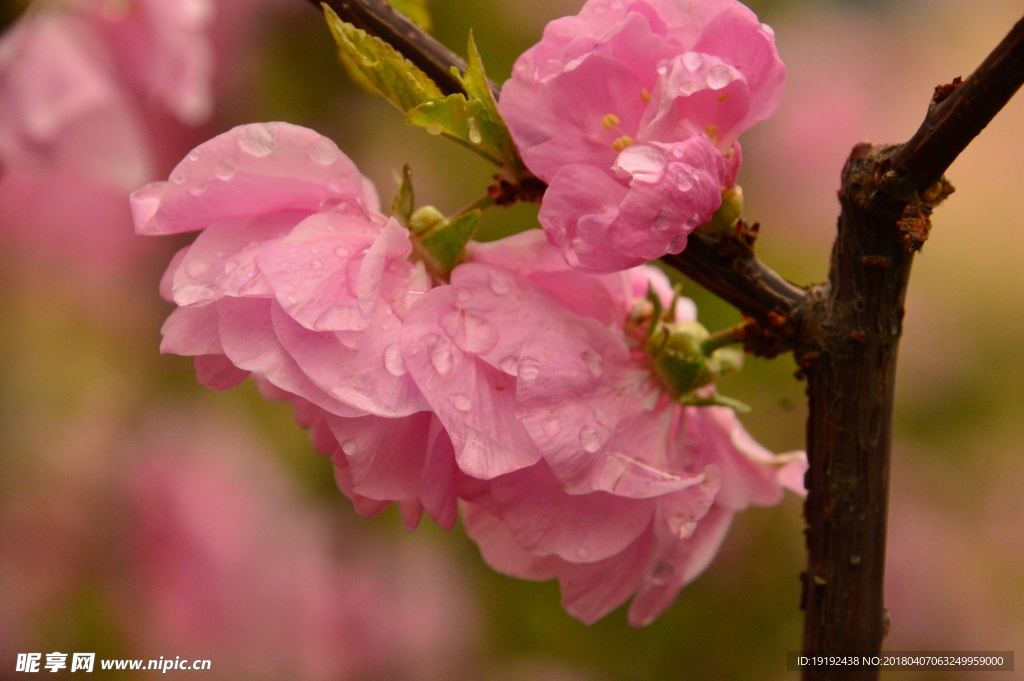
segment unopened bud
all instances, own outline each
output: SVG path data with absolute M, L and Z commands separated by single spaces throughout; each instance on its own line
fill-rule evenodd
M 737 184 L 723 192 L 721 205 L 712 217 L 710 221 L 699 227 L 699 231 L 710 234 L 735 234 L 735 227 L 737 222 L 742 215 L 743 209 L 743 201 L 742 188 Z
M 442 229 L 448 225 L 448 221 L 444 215 L 436 208 L 428 205 L 419 208 L 413 212 L 410 218 L 409 227 L 411 232 L 418 235 L 430 233 Z

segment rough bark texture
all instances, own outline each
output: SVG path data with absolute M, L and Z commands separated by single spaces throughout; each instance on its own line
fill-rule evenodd
M 802 605 L 805 611 L 804 650 L 818 652 L 879 652 L 887 628 L 883 596 L 892 417 L 898 341 L 901 336 L 905 297 L 913 254 L 901 234 L 907 203 L 877 190 L 893 148 L 876 150 L 865 144 L 855 149 L 845 168 L 840 198 L 842 207 L 828 285 L 812 290 L 796 357 L 808 380 L 809 413 L 807 443 L 810 466 L 806 481 L 809 493 L 806 501 L 808 568 L 803 575 Z M 878 669 L 862 668 L 805 668 L 803 679 L 878 679 Z

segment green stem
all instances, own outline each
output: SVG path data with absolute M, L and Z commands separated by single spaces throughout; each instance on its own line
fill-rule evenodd
M 744 342 L 746 336 L 745 325 L 741 324 L 733 327 L 722 330 L 711 335 L 700 344 L 701 350 L 705 356 L 710 356 L 714 351 L 726 346 Z
M 474 210 L 479 210 L 482 212 L 495 205 L 495 199 L 488 194 L 485 194 L 446 219 L 451 223 L 456 221 Z

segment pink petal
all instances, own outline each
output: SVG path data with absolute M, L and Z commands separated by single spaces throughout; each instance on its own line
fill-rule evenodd
M 653 501 L 628 499 L 601 492 L 573 496 L 565 492 L 546 464 L 542 463 L 493 479 L 490 484 L 489 494 L 495 509 L 520 546 L 536 556 L 555 555 L 571 563 L 593 563 L 615 555 L 632 543 L 650 525 L 656 505 Z
M 372 208 L 364 205 L 363 178 L 351 161 L 339 151 L 332 141 L 311 130 L 286 123 L 260 123 L 237 127 L 197 147 L 172 172 L 170 181 L 150 184 L 132 196 L 132 205 L 136 220 L 136 231 L 141 234 L 169 234 L 203 229 L 218 221 L 264 215 L 283 211 L 318 212 L 323 205 L 348 211 L 358 215 L 367 215 Z
M 163 337 L 160 348 L 161 354 L 175 354 L 189 356 L 195 356 L 213 354 L 223 354 L 223 348 L 220 341 L 220 317 L 215 305 L 193 307 L 180 307 L 174 310 L 162 326 L 161 333 Z
M 249 372 L 236 368 L 227 357 L 221 354 L 196 355 L 194 362 L 198 382 L 203 385 L 214 390 L 223 391 L 236 387 L 249 376 Z
M 453 312 L 458 312 L 456 286 L 442 286 L 427 292 L 408 313 L 402 331 L 401 349 L 409 372 L 452 438 L 459 467 L 468 474 L 478 478 L 489 479 L 536 463 L 540 456 L 523 427 L 513 416 L 515 378 L 477 358 L 474 352 L 488 352 L 498 342 L 497 331 L 464 319 L 464 325 L 447 323 Z

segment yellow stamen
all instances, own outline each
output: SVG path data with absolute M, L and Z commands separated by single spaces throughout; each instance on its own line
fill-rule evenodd
M 602 123 L 605 129 L 610 131 L 613 127 L 620 124 L 620 120 L 618 116 L 610 113 L 605 115 L 602 119 Z
M 620 152 L 630 146 L 634 143 L 634 139 L 628 135 L 624 135 L 615 140 L 612 146 L 615 150 Z
M 640 95 L 641 99 L 644 103 L 649 103 L 651 96 L 649 92 L 646 88 L 642 88 Z
M 727 100 L 731 94 L 727 93 L 723 93 L 717 97 L 717 101 L 719 102 L 723 102 Z
M 710 125 L 705 129 L 711 139 L 713 143 L 717 144 L 717 133 L 719 129 L 717 125 Z

